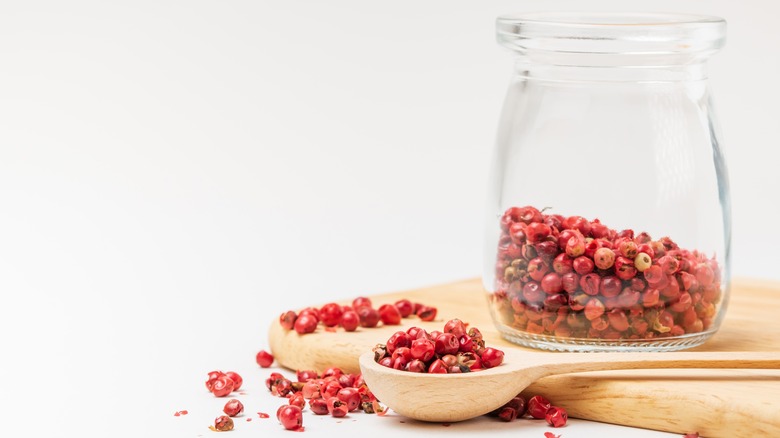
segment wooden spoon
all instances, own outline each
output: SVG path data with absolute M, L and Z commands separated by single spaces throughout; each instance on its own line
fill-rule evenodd
M 418 420 L 436 422 L 452 422 L 465 420 L 489 413 L 501 406 L 536 380 L 545 376 L 581 372 L 629 369 L 690 368 L 780 369 L 780 352 L 678 352 L 642 353 L 548 353 L 505 350 L 504 362 L 499 367 L 462 374 L 431 374 L 400 371 L 385 367 L 375 362 L 373 351 L 362 354 L 359 359 L 360 368 L 367 385 L 378 399 L 399 414 Z

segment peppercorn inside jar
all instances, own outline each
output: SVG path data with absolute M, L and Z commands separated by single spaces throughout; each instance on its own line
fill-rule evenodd
M 725 41 L 725 21 L 716 17 L 657 14 L 578 14 L 554 13 L 507 16 L 498 18 L 498 40 L 515 54 L 515 66 L 498 130 L 488 194 L 483 282 L 494 323 L 503 337 L 523 345 L 545 349 L 575 351 L 657 351 L 683 349 L 703 343 L 717 331 L 727 308 L 729 284 L 730 201 L 726 168 L 710 98 L 706 61 Z
M 488 297 L 494 317 L 500 325 L 538 337 L 537 341 L 542 342 L 545 336 L 574 341 L 578 339 L 595 348 L 632 345 L 651 346 L 655 341 L 683 337 L 695 340 L 712 328 L 721 300 L 722 270 L 717 260 L 694 250 L 680 248 L 669 236 L 655 240 L 647 233 L 613 229 L 596 219 L 592 221 L 582 217 L 543 213 L 534 206 L 509 208 L 500 219 L 501 237 L 498 244 L 495 271 L 497 289 Z M 607 341 L 600 345 L 592 341 Z

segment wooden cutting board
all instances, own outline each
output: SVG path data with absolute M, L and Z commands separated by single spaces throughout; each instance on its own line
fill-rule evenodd
M 545 378 L 526 389 L 525 395 L 544 395 L 558 405 L 566 408 L 571 417 L 683 434 L 697 431 L 705 437 L 780 437 L 780 370 L 635 370 L 572 374 Z M 418 325 L 428 330 L 440 330 L 447 319 L 459 318 L 482 331 L 488 345 L 509 349 L 525 349 L 501 338 L 490 319 L 485 295 L 479 278 L 453 283 L 370 297 L 375 307 L 404 298 L 438 307 L 437 321 L 425 323 L 414 317 L 403 320 L 402 325 L 362 329 L 349 333 L 342 330 L 326 331 L 320 326 L 315 333 L 303 335 L 283 330 L 276 320 L 272 323 L 269 332 L 269 344 L 278 363 L 291 370 L 310 369 L 320 371 L 334 365 L 353 373 L 359 372 L 358 357 L 378 343 L 383 343 L 395 331 Z M 725 320 L 719 332 L 707 342 L 691 351 L 780 351 L 780 283 L 740 279 L 733 282 L 730 301 Z

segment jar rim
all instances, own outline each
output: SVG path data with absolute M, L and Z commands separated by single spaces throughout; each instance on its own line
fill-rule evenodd
M 716 51 L 725 44 L 726 22 L 722 17 L 674 13 L 653 13 L 615 12 L 609 13 L 587 12 L 533 12 L 498 16 L 496 21 L 497 39 L 500 44 L 520 52 L 535 50 L 551 52 L 615 54 L 678 54 Z

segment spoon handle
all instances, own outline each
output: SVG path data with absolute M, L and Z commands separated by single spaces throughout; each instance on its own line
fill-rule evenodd
M 780 369 L 780 352 L 741 352 L 697 352 L 613 353 L 563 353 L 540 356 L 536 369 L 541 373 L 539 377 L 556 374 L 609 370 L 679 368 L 695 369 L 702 368 L 761 369 Z

